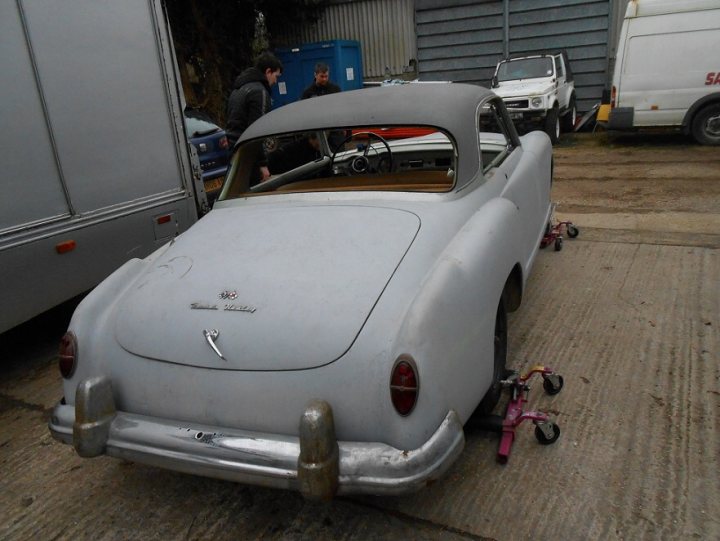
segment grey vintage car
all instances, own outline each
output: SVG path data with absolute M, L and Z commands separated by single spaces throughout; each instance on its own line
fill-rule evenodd
M 464 424 L 476 410 L 488 411 L 497 403 L 507 350 L 507 312 L 517 309 L 551 211 L 552 148 L 548 136 L 538 131 L 518 138 L 500 97 L 477 85 L 414 85 L 367 89 L 315 98 L 283 107 L 257 120 L 238 141 L 224 186 L 214 209 L 191 229 L 143 260 L 130 260 L 88 295 L 76 310 L 60 348 L 64 394 L 49 423 L 52 434 L 86 458 L 103 454 L 160 467 L 253 484 L 299 490 L 308 497 L 325 498 L 348 493 L 397 494 L 418 489 L 442 475 L 464 449 Z

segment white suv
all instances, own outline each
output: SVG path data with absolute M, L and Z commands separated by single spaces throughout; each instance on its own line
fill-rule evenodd
M 571 131 L 575 125 L 577 117 L 576 100 L 573 77 L 565 51 L 549 54 L 540 54 L 509 58 L 498 62 L 492 81 L 492 90 L 502 98 L 514 121 L 523 127 L 527 125 L 541 126 L 555 144 L 559 139 L 562 124 L 562 131 Z

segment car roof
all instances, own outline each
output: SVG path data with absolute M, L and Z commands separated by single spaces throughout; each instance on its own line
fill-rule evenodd
M 489 90 L 476 85 L 451 83 L 411 83 L 403 85 L 390 85 L 337 93 L 295 102 L 274 110 L 253 123 L 242 136 L 243 140 L 277 133 L 344 126 L 385 125 L 428 125 L 445 129 L 451 133 L 462 131 L 464 126 L 471 124 L 474 130 L 474 115 L 468 115 L 468 110 L 474 110 L 481 101 L 494 94 Z
M 317 129 L 374 125 L 425 125 L 439 128 L 449 133 L 456 141 L 461 159 L 459 175 L 463 176 L 474 173 L 479 162 L 477 143 L 476 110 L 479 105 L 496 94 L 478 85 L 452 83 L 411 83 L 402 85 L 390 85 L 337 93 L 298 101 L 276 109 L 254 122 L 243 134 L 240 141 L 281 133 Z

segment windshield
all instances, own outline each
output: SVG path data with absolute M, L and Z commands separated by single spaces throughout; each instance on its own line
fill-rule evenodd
M 299 192 L 352 191 L 356 190 L 434 192 L 450 191 L 454 185 L 457 157 L 455 144 L 449 135 L 433 127 L 412 125 L 399 126 L 340 127 L 328 130 L 317 130 L 280 134 L 265 138 L 247 141 L 241 144 L 234 154 L 226 182 L 220 200 L 259 194 Z
M 499 82 L 524 79 L 535 78 L 549 77 L 553 75 L 553 63 L 551 57 L 536 57 L 534 58 L 528 58 L 506 61 L 502 62 L 498 67 L 497 78 Z

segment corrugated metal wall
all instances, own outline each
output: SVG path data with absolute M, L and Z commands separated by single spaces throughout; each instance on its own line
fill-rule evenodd
M 497 61 L 506 53 L 513 54 L 562 49 L 567 50 L 575 76 L 579 111 L 585 111 L 600 100 L 609 77 L 608 70 L 610 29 L 615 22 L 613 12 L 618 0 L 415 0 L 419 75 L 421 80 L 447 80 L 470 82 L 488 85 Z
M 415 73 L 416 39 L 414 21 L 414 0 L 368 0 L 336 1 L 327 7 L 321 20 L 314 25 L 296 29 L 288 29 L 283 36 L 273 36 L 274 44 L 280 46 L 288 46 L 312 42 L 340 39 L 358 40 L 361 44 L 363 57 L 363 70 L 366 78 L 382 79 Z
M 515 54 L 544 50 L 567 49 L 575 75 L 579 110 L 585 111 L 601 100 L 603 89 L 609 86 L 620 27 L 628 0 L 331 0 L 322 19 L 312 26 L 287 30 L 283 36 L 273 36 L 275 45 L 283 46 L 337 39 L 351 39 L 360 41 L 363 55 L 363 67 L 366 79 L 382 79 L 390 77 L 412 78 L 417 75 L 423 80 L 450 80 L 488 85 L 497 61 L 506 53 Z

